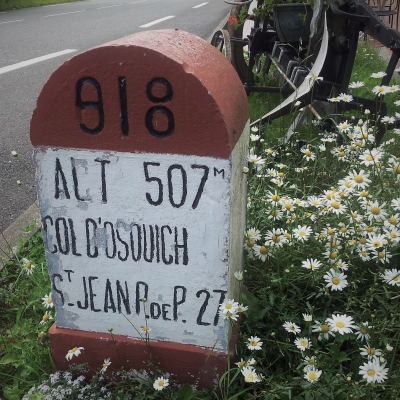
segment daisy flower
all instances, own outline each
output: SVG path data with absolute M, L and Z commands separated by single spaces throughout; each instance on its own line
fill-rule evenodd
M 151 328 L 147 326 L 141 326 L 140 331 L 145 334 L 149 334 L 149 333 L 151 330 Z
M 335 290 L 342 291 L 347 285 L 348 287 L 348 283 L 346 279 L 346 275 L 336 271 L 333 267 L 322 277 L 325 279 L 326 285 L 328 288 L 329 286 L 331 290 Z
M 309 368 L 308 368 L 305 375 L 304 376 L 305 379 L 311 383 L 318 381 L 323 371 L 315 369 L 311 367 Z
M 385 204 L 381 204 L 381 205 L 377 202 L 371 202 L 368 208 L 369 216 L 370 219 L 378 219 L 382 220 L 386 218 L 387 218 L 387 213 L 384 209 Z
M 244 305 L 240 303 L 238 306 L 236 311 L 239 313 L 243 312 L 248 310 L 248 306 L 244 306 Z
M 337 260 L 335 266 L 339 269 L 343 271 L 349 270 L 348 269 L 348 264 L 344 261 L 342 259 L 338 259 L 340 260 Z
M 348 132 L 351 128 L 352 127 L 351 124 L 349 124 L 347 120 L 346 121 L 338 124 L 337 126 L 340 132 Z
M 357 328 L 354 324 L 352 317 L 345 315 L 347 314 L 341 315 L 340 314 L 334 315 L 333 313 L 332 318 L 328 318 L 327 321 L 329 325 L 333 332 L 337 332 L 340 334 L 352 333 L 352 329 L 356 329 Z
M 225 312 L 221 310 L 218 311 L 220 317 L 224 319 L 229 320 L 237 321 L 239 315 L 237 309 L 232 309 L 232 311 L 225 311 Z
M 301 267 L 313 270 L 321 267 L 321 262 L 316 259 L 307 259 L 306 261 L 302 261 L 302 263 Z
M 400 198 L 396 198 L 391 201 L 391 206 L 392 206 L 394 210 L 399 211 L 400 211 Z
M 33 274 L 35 267 L 28 259 L 24 258 L 22 258 L 23 268 L 24 266 L 27 275 L 29 275 Z
M 304 154 L 303 159 L 304 157 L 307 161 L 314 160 L 315 160 L 316 156 L 316 154 L 315 153 L 311 151 L 309 147 L 305 147 L 301 149 L 301 152 Z
M 239 303 L 235 301 L 232 299 L 228 299 L 228 300 L 224 302 L 219 306 L 219 310 L 224 314 L 228 313 L 226 312 L 235 313 L 239 304 Z
M 358 171 L 360 172 L 353 170 L 348 176 L 354 186 L 355 186 L 359 189 L 363 189 L 367 187 L 368 187 L 371 182 L 369 178 L 369 174 L 368 174 L 363 170 Z
M 391 285 L 396 286 L 400 286 L 400 271 L 399 271 L 396 269 L 392 269 L 390 270 L 384 270 L 386 271 L 382 274 L 380 274 L 380 278 L 385 282 Z
M 325 340 L 329 339 L 329 336 L 333 336 L 334 338 L 335 334 L 332 331 L 330 327 L 327 323 L 320 323 L 319 321 L 315 321 L 315 323 L 316 324 L 312 325 L 312 331 L 318 333 L 319 333 L 318 340 L 327 339 Z
M 162 390 L 169 385 L 169 379 L 167 379 L 163 377 L 158 377 L 153 384 L 153 388 L 158 391 L 160 391 Z
M 338 97 L 334 97 L 332 98 L 328 98 L 327 100 L 331 102 L 339 102 L 342 100 Z
M 337 97 L 339 97 L 341 101 L 345 102 L 349 102 L 353 101 L 353 96 L 348 94 L 342 93 Z
M 100 373 L 104 373 L 107 369 L 111 363 L 110 358 L 106 359 L 105 359 L 103 363 L 102 367 L 100 371 Z
M 269 251 L 269 247 L 265 246 L 254 245 L 253 247 L 254 255 L 258 258 L 263 261 L 265 261 L 268 256 Z
M 357 340 L 358 339 L 362 341 L 364 340 L 367 341 L 370 339 L 370 333 L 369 335 L 370 328 L 372 328 L 373 327 L 368 324 L 368 321 L 364 322 L 363 322 L 361 326 L 358 327 L 358 331 L 355 332 L 357 336 Z
M 309 338 L 302 337 L 304 338 L 297 338 L 294 343 L 299 350 L 304 351 L 312 346 L 311 342 L 307 339 Z
M 395 122 L 395 118 L 390 116 L 385 116 L 381 118 L 381 122 L 385 124 L 394 124 Z
M 332 200 L 328 205 L 329 210 L 337 215 L 339 215 L 346 211 L 347 207 L 347 206 L 340 202 L 336 200 Z
M 365 83 L 361 81 L 356 81 L 358 82 L 352 82 L 349 84 L 349 88 L 354 89 L 363 87 L 365 84 Z
M 40 324 L 44 324 L 51 320 L 53 320 L 53 318 L 49 311 L 46 311 L 44 315 L 43 315 L 41 320 L 40 323 Z
M 316 362 L 315 356 L 310 356 L 312 357 L 306 356 L 303 360 L 307 365 L 307 367 L 310 367 L 315 366 Z
M 65 357 L 67 360 L 71 360 L 74 355 L 77 356 L 79 356 L 84 349 L 83 347 L 75 347 L 68 351 L 68 352 Z
M 251 228 L 245 233 L 247 238 L 251 240 L 256 241 L 261 239 L 261 236 L 260 231 L 254 228 Z
M 385 246 L 387 243 L 386 237 L 383 235 L 377 235 L 373 233 L 372 233 L 367 236 L 369 236 L 367 240 L 365 245 L 368 250 L 376 250 Z
M 247 346 L 249 350 L 261 350 L 261 348 L 263 343 L 260 338 L 254 336 L 250 336 L 252 337 L 248 338 L 248 342 Z
M 238 281 L 242 281 L 243 279 L 243 272 L 239 271 L 235 271 L 237 272 L 234 272 L 234 276 Z
M 298 225 L 298 227 L 293 230 L 293 234 L 298 240 L 302 242 L 307 241 L 309 237 L 312 232 L 312 228 L 308 226 L 302 226 Z
M 303 313 L 302 314 L 304 321 L 309 322 L 311 322 L 313 318 L 312 319 L 312 315 Z
M 299 326 L 294 323 L 285 321 L 285 324 L 284 322 L 283 326 L 287 332 L 296 334 L 301 332 L 301 330 Z
M 372 73 L 370 77 L 380 79 L 378 78 L 382 78 L 387 75 L 386 73 L 381 71 L 382 72 Z
M 382 151 L 378 149 L 371 149 L 366 151 L 358 157 L 361 162 L 361 164 L 368 166 L 374 165 L 378 163 L 383 155 Z
M 363 378 L 367 380 L 368 383 L 381 383 L 387 379 L 388 368 L 385 369 L 386 363 L 380 365 L 379 360 L 372 360 L 365 363 L 360 367 L 359 373 Z
M 250 141 L 253 141 L 254 142 L 259 140 L 260 138 L 260 136 L 258 135 L 250 134 Z
M 51 292 L 49 295 L 44 295 L 46 296 L 42 298 L 42 304 L 47 308 L 52 308 L 54 306 L 53 301 L 51 296 Z
M 368 360 L 378 359 L 382 354 L 382 350 L 378 349 L 372 347 L 368 345 L 358 349 L 362 352 L 359 353 L 363 356 L 367 356 L 368 358 Z
M 258 127 L 254 126 L 252 128 L 251 126 L 251 130 L 254 134 L 255 133 L 259 131 Z
M 272 231 L 267 231 L 265 239 L 269 246 L 281 247 L 282 246 L 287 242 L 287 239 L 285 235 L 284 237 L 284 232 L 279 228 L 277 229 L 273 228 Z
M 384 86 L 375 86 L 372 90 L 373 93 L 378 96 L 381 96 L 386 94 L 389 93 L 389 89 L 388 87 L 383 85 Z
M 261 381 L 261 377 L 257 374 L 253 366 L 245 366 L 241 371 L 241 372 L 244 376 L 245 380 L 245 382 L 250 383 L 256 383 Z

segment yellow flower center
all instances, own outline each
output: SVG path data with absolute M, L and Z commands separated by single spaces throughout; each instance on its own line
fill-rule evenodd
M 373 207 L 371 207 L 371 213 L 375 215 L 379 215 L 381 211 L 379 207 L 375 206 Z
M 383 252 L 378 252 L 378 258 L 383 259 L 385 258 L 385 253 Z
M 284 233 L 285 238 L 289 240 L 291 239 L 291 235 L 290 234 L 286 232 L 287 233 Z
M 366 231 L 370 233 L 371 232 L 373 232 L 373 227 L 367 226 L 365 229 Z
M 348 229 L 346 227 L 342 227 L 341 230 L 342 234 L 343 233 L 347 232 Z
M 390 224 L 395 225 L 397 224 L 397 220 L 396 218 L 392 216 L 392 217 L 389 218 L 388 221 Z
M 333 235 L 335 233 L 334 229 L 330 228 L 327 230 L 327 232 L 329 235 Z
M 325 324 L 322 324 L 320 327 L 321 332 L 326 333 L 330 332 L 329 331 L 329 326 Z
M 353 212 L 352 214 L 351 212 L 351 216 L 354 218 L 357 218 L 358 216 L 357 212 Z
M 333 277 L 332 279 L 332 283 L 336 285 L 338 285 L 340 283 L 340 279 L 336 277 Z
M 272 241 L 276 243 L 279 243 L 280 241 L 281 240 L 279 235 L 274 235 L 276 234 L 272 235 Z
M 30 262 L 29 261 L 26 265 L 26 269 L 30 270 L 32 266 Z
M 268 249 L 264 246 L 261 246 L 259 251 L 260 251 L 261 254 L 266 255 L 268 253 Z
M 317 378 L 317 373 L 313 371 L 312 371 L 308 373 L 308 376 L 310 380 L 316 380 Z
M 367 197 L 368 196 L 368 192 L 364 191 L 363 191 L 361 192 L 360 193 L 360 197 Z
M 290 203 L 286 203 L 285 206 L 286 210 L 290 210 L 292 208 L 292 204 Z
M 163 380 L 159 380 L 157 384 L 159 385 L 157 386 L 161 386 L 159 387 L 164 386 L 165 382 Z
M 340 321 L 338 321 L 337 320 L 336 325 L 338 328 L 342 328 L 346 326 L 345 325 L 344 322 Z
M 331 204 L 331 206 L 335 209 L 339 209 L 340 207 L 340 203 L 336 202 L 337 201 L 333 201 Z
M 354 181 L 357 183 L 362 183 L 363 181 L 363 177 L 360 175 L 358 175 L 354 177 Z
M 255 245 L 254 241 L 248 241 L 247 244 L 247 246 L 251 248 Z
M 374 355 L 375 353 L 375 349 L 373 348 L 368 348 L 367 350 L 367 354 L 370 355 Z
M 291 218 L 293 220 L 295 220 L 297 218 L 296 215 L 292 215 Z
M 251 346 L 257 346 L 258 344 L 258 342 L 254 340 L 251 340 L 250 343 Z
M 357 148 L 353 145 L 351 145 L 350 148 L 351 151 L 355 151 L 356 149 Z
M 370 368 L 367 372 L 368 376 L 372 376 L 371 377 L 375 375 L 376 374 L 375 370 L 371 369 Z
M 313 359 L 309 359 L 308 362 L 309 365 L 314 365 L 315 364 L 315 360 Z
M 360 237 L 360 241 L 359 239 L 360 244 L 365 244 L 366 242 L 366 238 L 362 237 L 361 239 Z
M 397 166 L 394 171 L 396 174 L 400 174 L 400 166 Z
M 332 248 L 337 248 L 338 247 L 338 243 L 336 242 L 332 242 L 331 247 Z
M 73 347 L 75 348 L 71 349 L 71 352 L 74 353 L 78 350 L 78 347 Z
M 300 340 L 300 344 L 302 347 L 306 347 L 308 344 L 308 342 L 304 340 L 302 340 L 301 342 Z
M 345 155 L 346 154 L 342 151 L 338 153 L 339 158 L 340 157 L 344 157 Z
M 313 154 L 312 153 L 311 151 L 307 149 L 305 152 L 305 154 L 308 158 L 309 157 Z
M 349 188 L 352 186 L 351 183 L 352 182 L 346 182 L 345 185 L 348 189 Z
M 52 303 L 52 298 L 50 297 L 48 297 L 46 301 L 47 301 L 48 304 Z
M 339 256 L 338 255 L 336 252 L 332 252 L 329 257 L 331 258 L 329 259 L 335 259 Z
M 368 333 L 368 331 L 365 327 L 361 327 L 360 330 L 360 332 L 364 335 Z
M 280 196 L 278 195 L 272 195 L 271 199 L 275 202 L 278 202 L 280 200 Z
M 283 172 L 279 172 L 278 175 L 279 177 L 283 177 L 284 175 L 284 173 Z
M 244 361 L 239 362 L 239 366 L 238 364 L 239 368 L 245 365 L 247 363 Z
M 271 212 L 271 216 L 275 217 L 279 215 L 279 211 L 277 210 L 272 210 Z
M 46 322 L 49 320 L 49 316 L 50 315 L 47 314 L 43 315 L 42 319 L 45 323 Z

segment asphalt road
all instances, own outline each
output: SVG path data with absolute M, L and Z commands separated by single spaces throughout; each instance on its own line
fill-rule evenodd
M 125 0 L 86 0 L 77 2 L 43 7 L 31 8 L 0 13 L 0 213 L 0 232 L 6 228 L 36 200 L 33 167 L 31 159 L 32 149 L 29 138 L 29 129 L 30 119 L 38 96 L 42 87 L 53 71 L 66 60 L 82 51 L 109 41 L 143 30 L 176 28 L 190 32 L 207 39 L 214 29 L 228 13 L 230 7 L 221 0 Z M 35 62 L 38 57 L 45 57 L 66 50 L 72 50 L 67 54 L 61 55 Z M 11 157 L 11 151 L 18 151 L 18 159 Z M 149 26 L 153 22 L 167 17 L 169 18 Z M 21 185 L 16 184 L 19 179 Z

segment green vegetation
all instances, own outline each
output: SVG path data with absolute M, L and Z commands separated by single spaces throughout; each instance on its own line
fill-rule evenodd
M 65 3 L 78 1 L 80 0 L 0 0 L 0 11 L 2 11 L 32 7 L 49 5 Z
M 251 131 L 249 163 L 243 170 L 248 176 L 247 230 L 243 240 L 246 255 L 243 275 L 235 275 L 243 287 L 240 295 L 228 308 L 224 302 L 220 308 L 230 323 L 236 324 L 233 317 L 242 312 L 235 359 L 217 387 L 201 393 L 194 392 L 189 385 L 178 385 L 163 376 L 164 371 L 149 375 L 143 371 L 119 371 L 119 381 L 106 381 L 101 371 L 113 371 L 113 365 L 105 361 L 91 381 L 53 370 L 47 334 L 54 314 L 41 234 L 36 234 L 0 272 L 0 336 L 0 396 L 8 400 L 58 398 L 75 400 L 83 392 L 85 399 L 166 399 L 239 400 L 396 399 L 400 391 L 400 333 L 398 326 L 400 315 L 399 277 L 400 233 L 400 129 L 392 129 L 389 116 L 372 115 L 364 110 L 337 115 L 336 132 L 326 132 L 318 121 L 308 120 L 287 144 L 282 142 L 286 127 L 301 109 L 294 105 L 291 115 L 277 121 L 264 132 L 262 126 Z M 361 46 L 352 80 L 365 83 L 353 85 L 352 94 L 374 97 L 379 80 L 370 75 L 386 68 L 384 64 L 378 65 L 375 50 Z M 265 112 L 266 97 L 270 110 L 273 95 L 251 95 L 250 104 L 254 118 Z M 400 101 L 400 88 L 393 83 L 385 97 L 393 120 Z M 387 116 L 388 133 L 380 146 L 374 144 L 375 120 Z M 81 363 L 83 348 L 70 349 L 71 357 Z M 151 341 L 151 333 L 144 338 Z

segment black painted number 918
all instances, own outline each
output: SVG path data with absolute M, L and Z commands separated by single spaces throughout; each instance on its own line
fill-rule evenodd
M 163 104 L 171 101 L 173 96 L 173 91 L 172 86 L 167 79 L 160 77 L 156 77 L 147 84 L 146 91 L 147 99 L 156 105 L 148 109 L 144 118 L 144 123 L 149 133 L 154 136 L 160 138 L 164 138 L 173 134 L 175 127 L 175 122 L 173 112 Z M 80 127 L 83 132 L 92 135 L 98 135 L 104 128 L 105 119 L 103 97 L 101 86 L 99 82 L 94 78 L 90 77 L 86 77 L 78 80 L 76 84 L 76 106 L 83 110 L 94 110 L 98 115 L 98 124 L 94 127 L 89 127 L 83 122 L 80 123 Z M 129 131 L 128 98 L 127 93 L 127 84 L 126 77 L 119 77 L 118 82 L 120 105 L 120 111 L 121 131 L 123 136 L 129 136 Z M 86 101 L 82 99 L 82 91 L 85 85 L 90 85 L 95 91 L 97 95 L 97 100 L 93 101 Z M 154 119 L 158 114 L 163 115 L 167 121 L 167 126 L 165 130 L 158 130 L 154 125 Z M 155 87 L 161 87 L 166 93 L 162 96 L 158 96 L 153 93 Z

